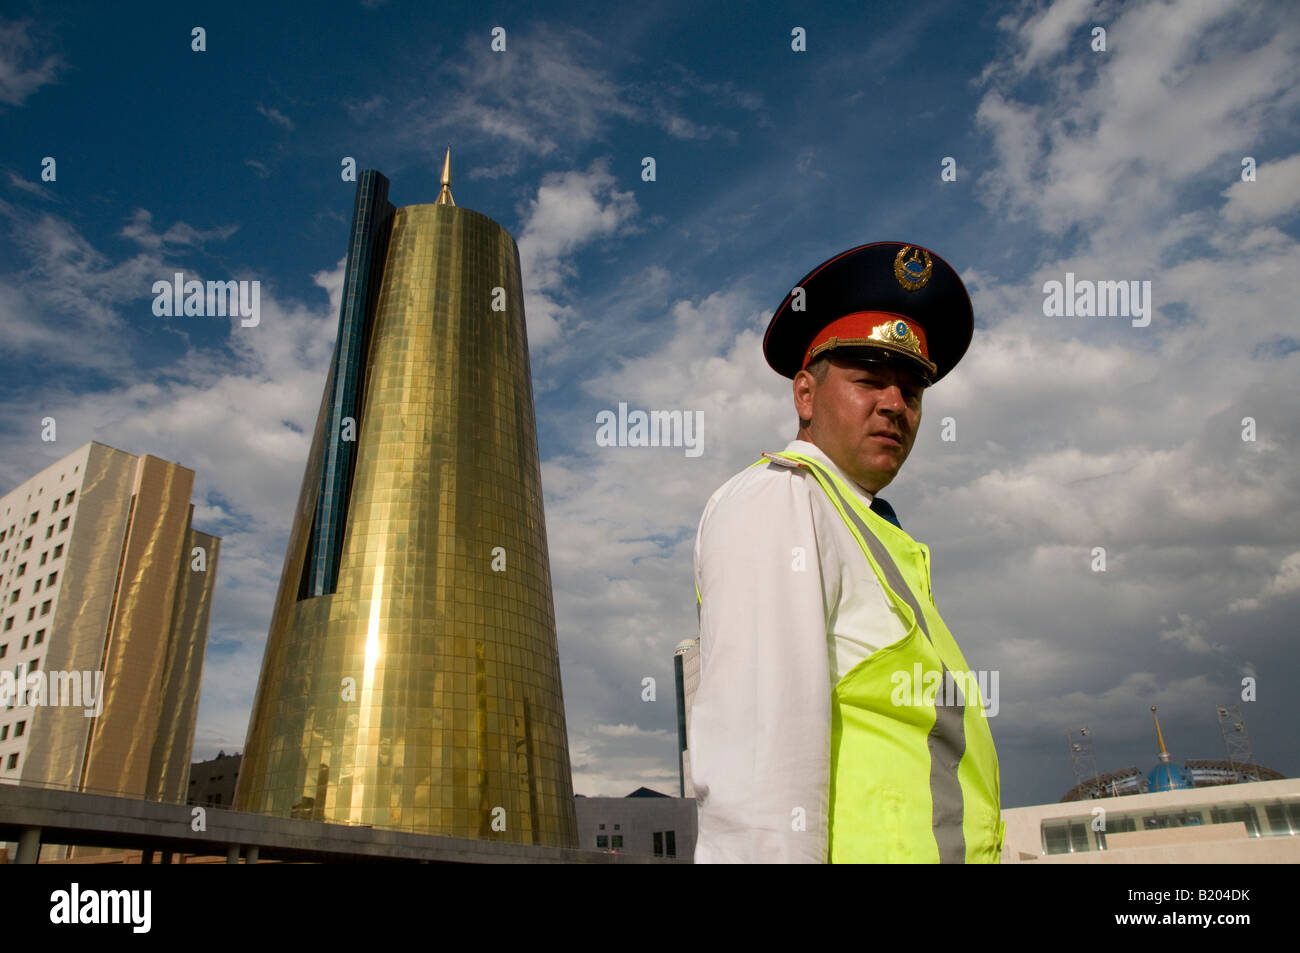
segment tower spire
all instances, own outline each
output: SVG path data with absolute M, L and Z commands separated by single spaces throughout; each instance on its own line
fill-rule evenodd
M 1151 706 L 1157 734 L 1159 747 L 1159 756 L 1161 762 L 1170 762 L 1170 756 L 1165 745 L 1159 723 L 1156 706 Z
M 450 189 L 451 181 L 450 152 L 450 147 L 448 146 L 446 152 L 441 177 L 441 188 L 435 201 L 435 204 L 444 205 L 455 205 Z

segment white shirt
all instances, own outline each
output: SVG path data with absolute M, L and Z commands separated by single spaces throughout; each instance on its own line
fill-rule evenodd
M 687 737 L 699 817 L 695 863 L 826 862 L 830 767 L 831 691 L 840 678 L 870 654 L 906 636 L 905 623 L 885 594 L 854 537 L 820 485 L 807 471 L 765 464 L 742 471 L 719 488 L 708 501 L 700 523 L 695 550 L 695 576 L 700 595 L 700 681 L 694 697 Z M 796 439 L 785 448 L 812 457 L 844 481 L 869 506 L 874 496 L 850 479 L 816 445 Z

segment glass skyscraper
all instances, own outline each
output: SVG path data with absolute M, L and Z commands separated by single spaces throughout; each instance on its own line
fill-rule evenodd
M 384 828 L 552 846 L 576 846 L 576 827 L 551 587 L 518 249 L 500 224 L 451 202 L 447 165 L 437 202 L 394 209 L 387 199 L 388 181 L 373 169 L 361 173 L 355 204 L 337 341 L 296 510 L 252 715 L 235 801 L 238 810 Z

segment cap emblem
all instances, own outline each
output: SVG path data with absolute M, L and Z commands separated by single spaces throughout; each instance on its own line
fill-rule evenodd
M 869 339 L 874 340 L 911 353 L 919 357 L 924 357 L 920 341 L 916 334 L 908 324 L 900 319 L 874 326 Z
M 897 254 L 894 261 L 894 274 L 898 282 L 905 290 L 914 291 L 924 287 L 930 279 L 933 268 L 932 258 L 926 250 L 912 246 L 903 246 Z

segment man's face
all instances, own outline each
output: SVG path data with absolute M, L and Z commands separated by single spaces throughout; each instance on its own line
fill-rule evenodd
M 800 438 L 815 444 L 848 475 L 869 492 L 876 493 L 894 479 L 911 450 L 921 416 L 922 379 L 893 365 L 863 362 L 832 356 L 825 378 L 820 384 L 805 370 L 796 375 L 794 385 L 795 403 L 801 420 L 811 421 L 800 430 Z

